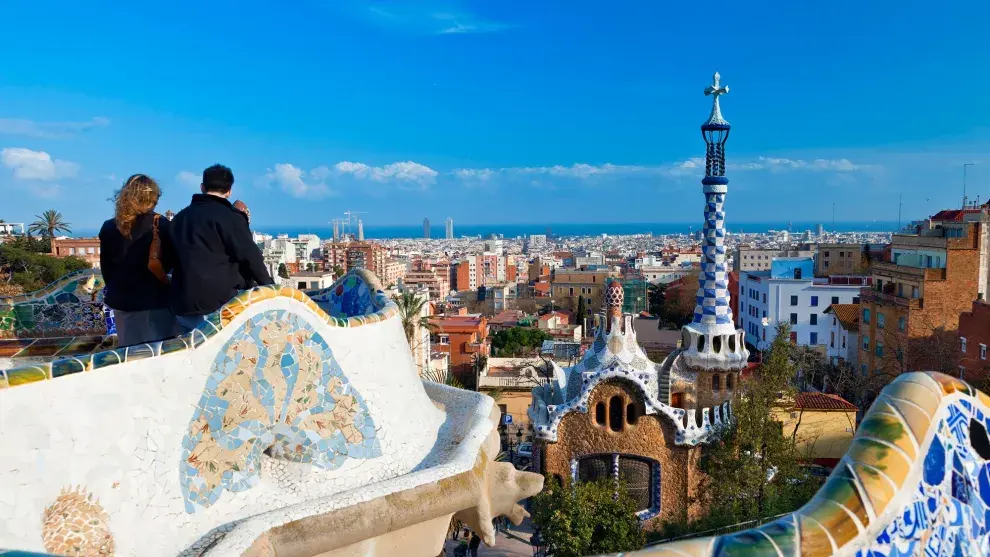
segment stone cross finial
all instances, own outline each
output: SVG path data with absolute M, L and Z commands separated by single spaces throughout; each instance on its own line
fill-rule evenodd
M 728 86 L 720 86 L 720 74 L 716 71 L 713 76 L 713 85 L 707 87 L 704 92 L 706 96 L 710 95 L 714 96 L 716 101 L 720 95 L 726 94 L 730 91 Z

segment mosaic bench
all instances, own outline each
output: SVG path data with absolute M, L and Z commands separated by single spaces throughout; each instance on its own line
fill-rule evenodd
M 499 408 L 485 395 L 420 380 L 395 306 L 372 274 L 359 269 L 312 297 L 288 287 L 260 287 L 240 294 L 186 336 L 0 371 L 0 547 L 53 554 L 169 556 L 418 555 L 432 557 L 440 552 L 449 520 L 456 515 L 493 542 L 492 518 L 504 514 L 517 523 L 527 514 L 517 502 L 540 491 L 543 478 L 497 462 Z

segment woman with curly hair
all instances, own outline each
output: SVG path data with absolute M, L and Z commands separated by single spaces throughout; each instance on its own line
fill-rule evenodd
M 101 244 L 100 257 L 102 272 L 106 285 L 105 303 L 113 309 L 118 338 L 118 347 L 158 341 L 176 336 L 180 333 L 177 321 L 169 308 L 169 274 L 175 261 L 168 220 L 154 212 L 162 192 L 155 180 L 143 174 L 136 174 L 127 179 L 122 188 L 114 194 L 115 216 L 103 224 L 99 236 Z

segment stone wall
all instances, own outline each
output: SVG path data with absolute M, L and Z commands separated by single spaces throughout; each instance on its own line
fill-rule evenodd
M 608 417 L 607 408 L 611 397 L 621 397 L 626 408 L 630 403 L 641 409 L 644 403 L 638 388 L 624 381 L 607 381 L 597 385 L 588 400 L 588 413 L 572 412 L 564 417 L 558 429 L 558 442 L 545 444 L 542 459 L 545 472 L 562 477 L 571 477 L 571 461 L 585 455 L 606 454 L 618 454 L 642 457 L 657 462 L 660 467 L 660 491 L 659 514 L 646 522 L 646 528 L 656 528 L 664 521 L 678 519 L 686 510 L 697 483 L 697 448 L 681 447 L 673 445 L 674 429 L 665 415 L 639 415 L 634 424 L 625 423 L 619 432 L 612 431 L 608 423 L 600 426 L 596 420 L 596 408 L 599 403 L 606 404 L 606 422 Z

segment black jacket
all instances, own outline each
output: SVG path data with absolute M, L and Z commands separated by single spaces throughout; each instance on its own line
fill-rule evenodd
M 255 285 L 267 285 L 273 282 L 265 267 L 260 249 L 253 241 L 246 217 L 224 198 L 205 194 L 195 194 L 189 206 L 175 216 L 171 224 L 171 235 L 175 253 L 175 266 L 172 279 L 171 308 L 176 315 L 185 316 L 204 315 L 216 311 L 239 291 Z
M 113 309 L 124 311 L 142 311 L 169 307 L 169 286 L 158 280 L 148 269 L 149 252 L 152 240 L 153 213 L 138 216 L 132 228 L 131 238 L 127 239 L 118 231 L 114 219 L 105 221 L 99 233 L 101 271 L 106 284 L 105 303 Z M 159 220 L 159 233 L 162 244 L 162 264 L 166 274 L 171 269 L 173 264 L 170 234 L 170 222 L 162 216 Z

